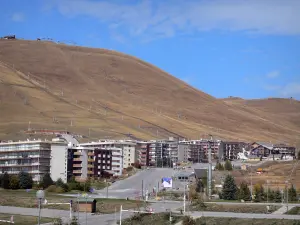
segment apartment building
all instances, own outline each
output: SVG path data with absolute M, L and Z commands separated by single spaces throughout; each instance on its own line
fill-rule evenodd
M 50 175 L 53 181 L 55 181 L 59 179 L 59 178 L 63 180 L 63 182 L 67 182 L 68 178 L 68 172 L 67 168 L 68 164 L 68 150 L 69 146 L 65 139 L 58 138 L 54 138 L 53 140 L 52 138 L 51 148 L 50 167 Z
M 179 144 L 182 145 L 188 145 L 189 151 L 188 156 L 188 160 L 194 163 L 201 162 L 207 162 L 208 160 L 208 156 L 209 148 L 211 148 L 212 158 L 213 159 L 223 158 L 221 147 L 221 140 L 213 140 L 201 139 L 199 140 L 188 140 L 180 141 Z
M 140 165 L 143 166 L 150 166 L 150 148 L 151 142 L 140 141 L 142 142 L 136 142 L 136 149 L 137 159 Z
M 70 179 L 73 175 L 77 181 L 84 181 L 90 178 L 94 177 L 94 168 L 95 164 L 94 155 L 94 148 L 82 146 L 77 146 L 68 149 L 68 153 L 67 172 L 67 178 Z
M 188 162 L 189 158 L 190 149 L 190 145 L 189 144 L 181 143 L 178 146 L 178 162 Z
M 94 152 L 95 159 L 94 172 L 94 177 L 101 178 L 99 177 L 104 177 L 106 178 L 111 176 L 112 174 L 113 176 L 112 167 L 112 149 L 95 149 Z
M 237 159 L 238 153 L 243 152 L 244 149 L 248 148 L 248 146 L 246 143 L 242 142 L 223 141 L 222 141 L 220 147 L 220 159 L 223 160 L 232 160 Z
M 4 174 L 6 172 L 9 174 L 17 174 L 22 171 L 27 172 L 32 175 L 33 181 L 40 182 L 44 174 L 50 172 L 51 145 L 51 141 L 44 141 L 40 140 L 31 140 L 15 142 L 11 141 L 5 142 L 0 142 L 0 174 Z
M 172 138 L 167 139 L 169 140 L 153 140 L 150 142 L 149 151 L 149 160 L 151 165 L 158 167 L 173 167 L 178 161 L 178 141 Z
M 78 146 L 93 148 L 94 150 L 101 149 L 105 149 L 111 151 L 111 155 L 112 161 L 110 172 L 111 173 L 116 176 L 122 175 L 123 171 L 123 169 L 128 167 L 132 165 L 137 160 L 136 147 L 136 143 L 132 142 L 133 141 L 121 140 L 101 140 L 97 142 L 95 142 L 83 143 Z M 101 166 L 103 165 L 98 165 Z

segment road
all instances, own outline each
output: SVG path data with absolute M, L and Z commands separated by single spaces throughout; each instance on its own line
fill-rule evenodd
M 161 181 L 162 177 L 170 177 L 174 175 L 177 171 L 170 168 L 150 168 L 149 170 L 145 170 L 141 171 L 134 175 L 128 178 L 123 180 L 117 181 L 111 185 L 108 189 L 108 194 L 109 198 L 124 198 L 129 197 L 127 198 L 133 199 L 139 196 L 142 196 L 142 186 L 144 190 L 144 195 L 148 189 L 149 194 L 153 189 L 159 187 L 161 190 Z M 107 192 L 106 188 L 95 192 L 101 197 L 106 197 Z

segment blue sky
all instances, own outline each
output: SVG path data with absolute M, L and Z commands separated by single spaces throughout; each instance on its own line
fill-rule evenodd
M 300 100 L 300 0 L 167 0 L 49 0 L 45 1 L 33 0 L 2 0 L 0 11 L 0 35 L 15 34 L 19 37 L 26 39 L 47 38 L 72 44 L 112 49 L 134 55 L 155 65 L 195 87 L 218 98 L 237 96 L 248 99 L 274 97 L 293 97 Z

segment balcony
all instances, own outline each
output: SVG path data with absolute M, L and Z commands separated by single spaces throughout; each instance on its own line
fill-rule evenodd
M 74 155 L 81 155 L 83 153 L 79 152 L 74 152 Z
M 76 174 L 81 174 L 81 170 L 73 170 L 73 173 Z
M 82 161 L 81 158 L 74 158 L 73 161 Z
M 94 156 L 94 153 L 92 152 L 88 152 L 88 156 Z
M 88 162 L 94 162 L 94 159 L 88 159 Z
M 94 174 L 94 172 L 92 171 L 88 171 L 87 174 Z
M 73 164 L 73 168 L 81 168 L 83 166 L 80 164 Z
M 94 168 L 94 165 L 89 164 L 87 167 L 88 168 Z

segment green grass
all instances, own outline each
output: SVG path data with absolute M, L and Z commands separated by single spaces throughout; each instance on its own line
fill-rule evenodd
M 28 192 L 25 190 L 8 190 L 0 189 L 0 205 L 5 206 L 12 206 L 28 208 L 35 208 L 39 205 L 36 198 L 36 191 L 32 190 Z M 120 206 L 122 205 L 124 209 L 134 209 L 145 206 L 144 202 L 134 200 L 116 199 L 97 198 L 97 194 L 92 196 L 97 199 L 97 204 L 96 209 L 98 213 L 112 213 L 120 210 Z M 75 212 L 77 208 L 76 199 L 75 197 L 64 196 L 53 193 L 46 192 L 45 197 L 49 203 L 69 203 L 72 198 L 74 204 L 73 208 Z M 69 210 L 69 205 L 43 205 L 43 208 L 47 208 L 65 210 Z M 79 192 L 72 192 L 77 194 Z
M 0 200 L 0 205 L 5 206 L 13 206 L 29 208 L 34 208 L 38 206 L 38 203 L 36 197 L 36 190 L 31 190 L 28 192 L 25 190 L 3 190 L 3 188 L 0 192 L 1 197 Z M 54 193 L 45 192 L 45 200 L 46 198 L 49 203 L 57 203 L 59 202 L 66 203 L 70 202 L 70 200 L 75 198 L 62 196 Z M 43 208 L 49 208 L 66 210 L 70 209 L 68 205 L 43 205 Z
M 192 211 L 204 211 L 223 212 L 227 212 L 246 213 L 271 213 L 275 211 L 281 207 L 279 206 L 271 206 L 269 210 L 270 211 L 267 211 L 267 207 L 264 205 L 248 205 L 244 204 L 232 205 L 222 205 L 210 203 L 208 204 L 194 204 L 190 206 L 189 205 L 189 210 Z
M 196 221 L 195 225 L 242 225 L 240 224 L 247 225 L 300 225 L 300 221 L 293 220 L 273 219 L 250 219 L 230 218 L 226 218 L 208 217 L 202 217 L 204 218 L 200 218 L 196 219 Z
M 300 225 L 300 221 L 293 220 L 273 219 L 251 219 L 229 218 L 207 217 L 203 217 L 201 218 L 195 219 L 193 225 L 241 225 L 239 224 L 248 225 Z M 122 225 L 166 225 L 175 224 L 184 218 L 180 215 L 176 214 L 172 214 L 173 220 L 170 224 L 169 217 L 169 213 L 161 213 L 157 214 L 152 214 L 154 215 L 146 214 L 137 214 L 129 218 L 122 221 Z
M 97 204 L 96 208 L 98 213 L 114 213 L 115 211 L 118 212 L 120 211 L 120 207 L 122 204 L 122 208 L 125 209 L 138 209 L 147 206 L 147 203 L 145 203 L 142 201 L 131 200 L 119 199 L 97 199 Z
M 11 216 L 13 215 L 14 215 L 14 222 L 15 225 L 33 225 L 37 224 L 38 220 L 37 217 L 33 216 L 26 216 L 20 215 L 8 214 L 4 214 L 0 213 L 0 220 L 10 220 Z M 41 223 L 48 223 L 53 221 L 53 219 L 51 218 L 41 218 Z M 0 225 L 8 225 L 9 223 L 0 222 Z
M 129 218 L 122 221 L 122 225 L 170 225 L 169 216 L 171 215 L 168 213 L 161 213 L 157 214 L 136 214 L 133 216 Z M 180 221 L 181 217 L 176 214 L 173 214 L 172 216 L 173 220 L 171 224 L 175 224 Z
M 300 207 L 295 207 L 291 209 L 287 212 L 286 213 L 286 214 L 291 215 L 300 215 Z

